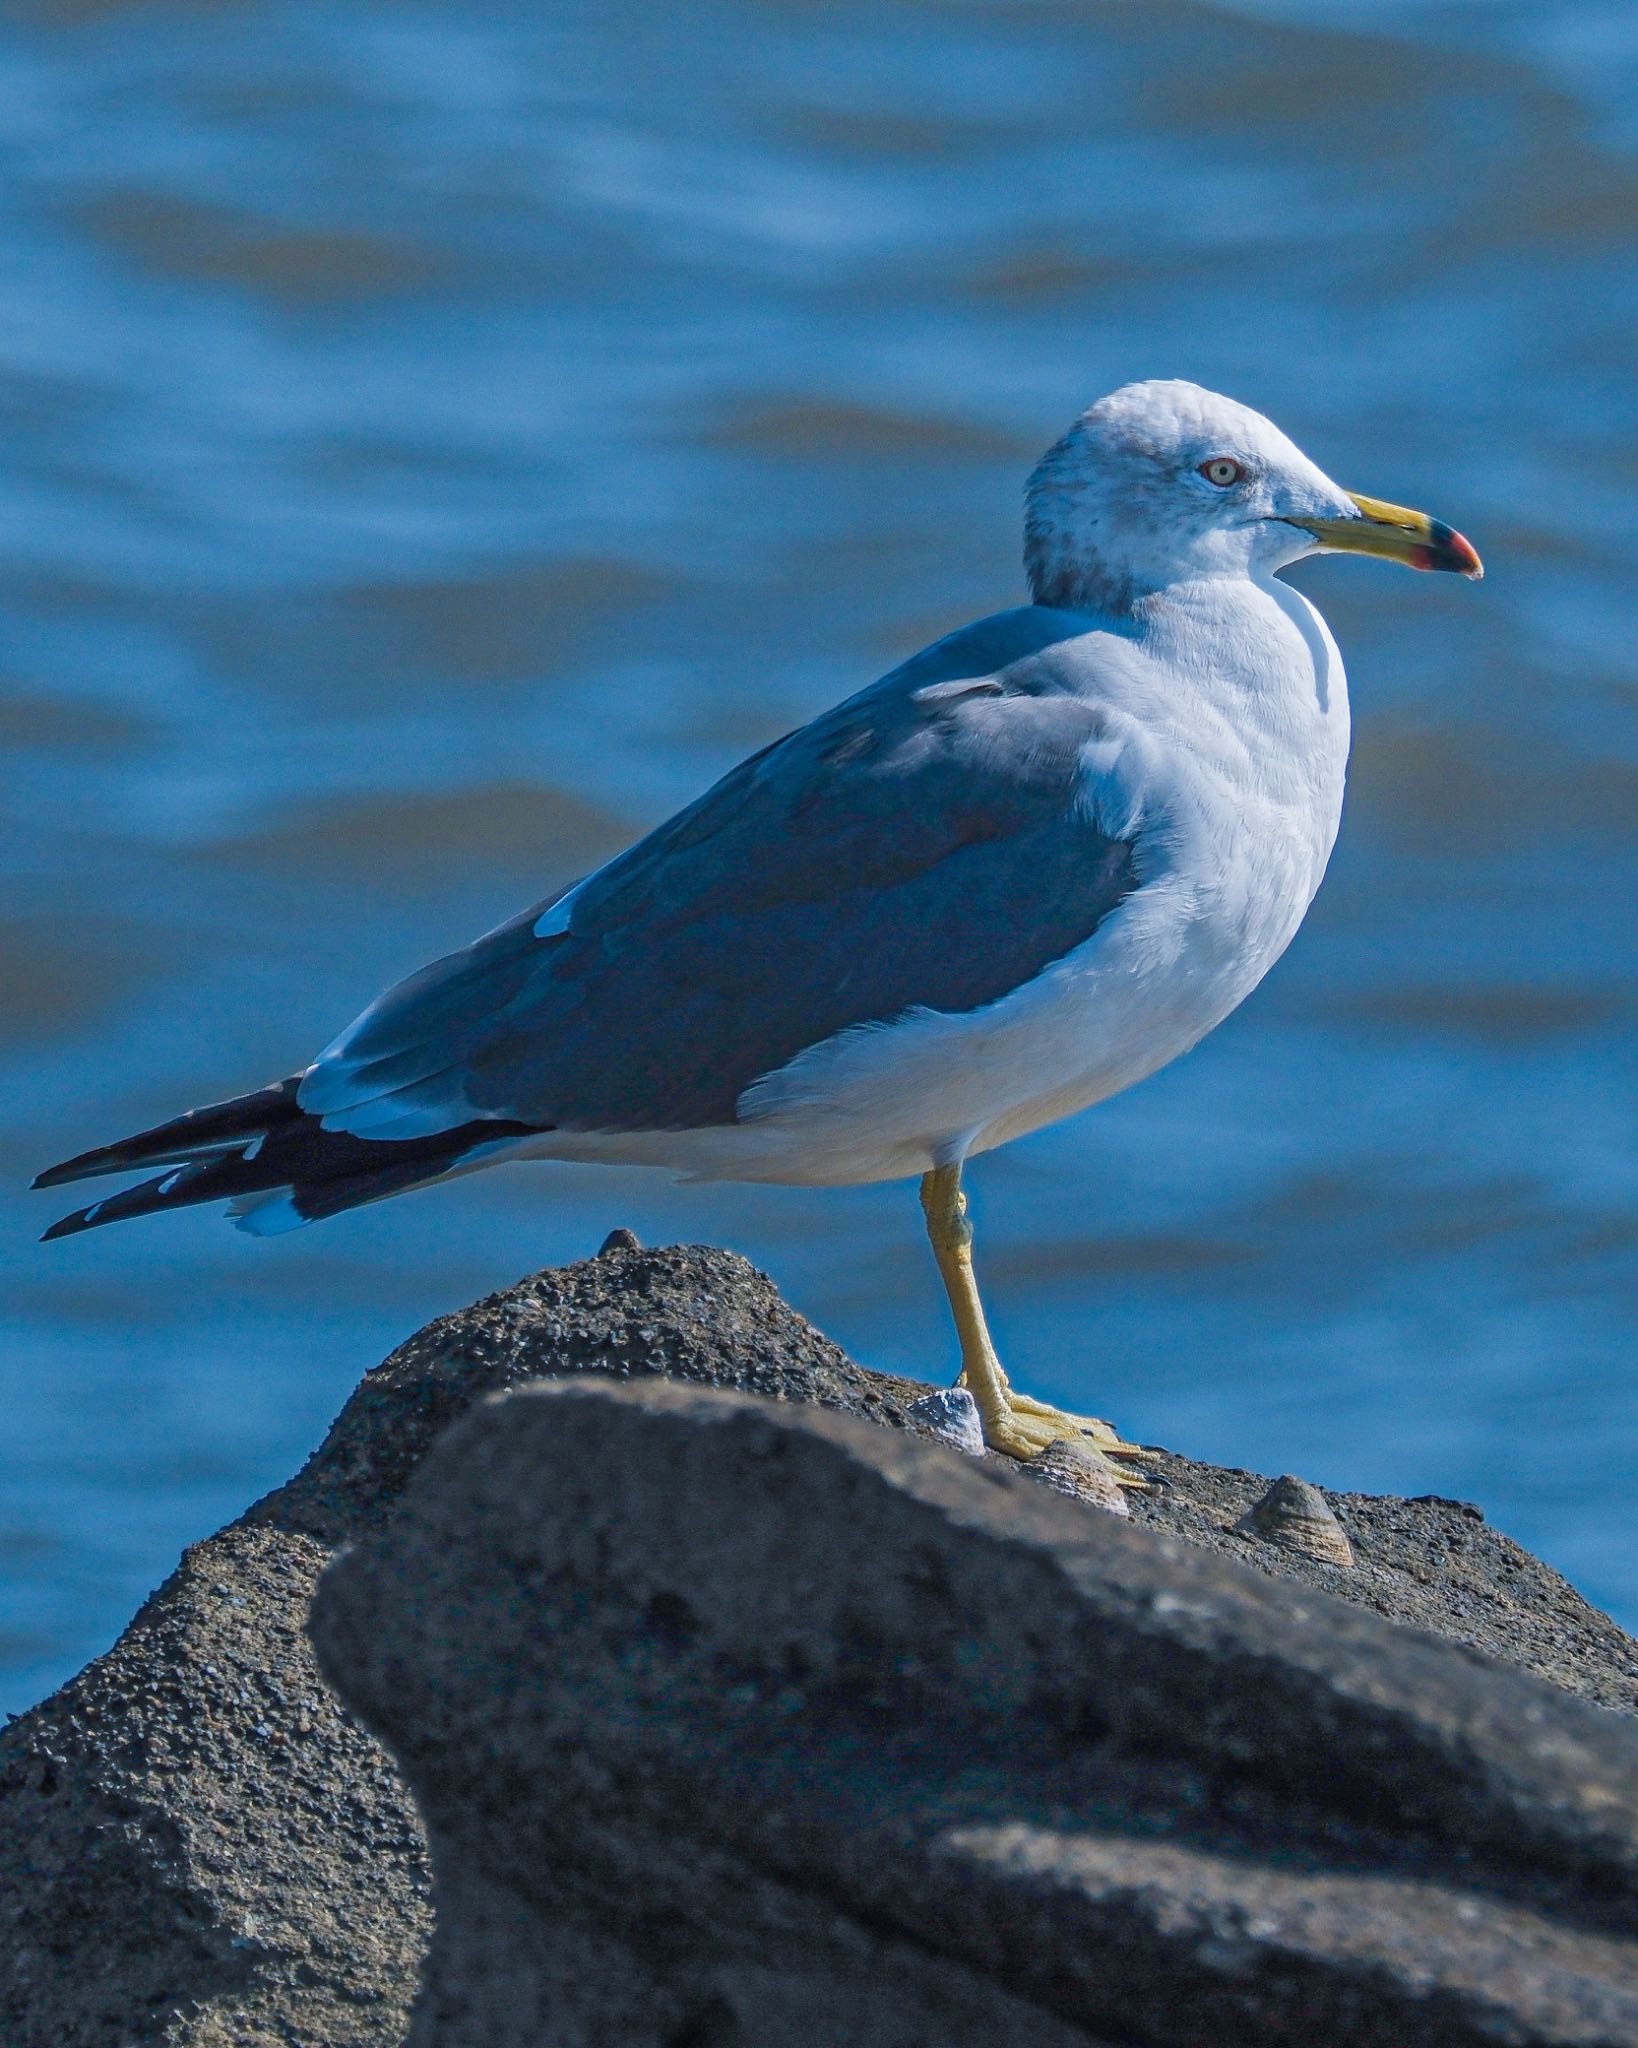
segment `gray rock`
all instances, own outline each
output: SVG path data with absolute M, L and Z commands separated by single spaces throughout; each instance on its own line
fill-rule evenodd
M 390 1757 L 346 1712 L 316 1669 L 303 1623 L 328 1548 L 292 1530 L 239 1524 L 192 1548 L 110 1651 L 0 1737 L 0 2040 L 9 2048 L 124 2048 L 139 2042 L 379 2048 L 402 2041 L 430 1915 L 423 1825 Z
M 1520 1674 L 1060 1498 L 1003 1466 L 834 1417 L 686 1387 L 587 1383 L 525 1389 L 473 1412 L 433 1452 L 388 1531 L 343 1555 L 322 1580 L 312 1625 L 323 1668 L 398 1756 L 430 1824 L 439 1911 L 415 2048 L 580 2048 L 703 2041 L 786 2048 L 958 2041 L 1493 2048 L 1493 2043 L 1638 2043 L 1638 1730 Z
M 123 2048 L 134 2042 L 321 2048 L 394 2048 L 402 2040 L 431 1920 L 422 1823 L 390 1756 L 356 1724 L 317 1673 L 304 1628 L 316 1577 L 337 1545 L 381 1524 L 438 1432 L 484 1394 L 552 1372 L 659 1373 L 832 1407 L 907 1429 L 904 1406 L 926 1389 L 865 1371 L 784 1304 L 769 1280 L 734 1255 L 701 1249 L 649 1252 L 619 1247 L 561 1272 L 546 1272 L 423 1329 L 364 1379 L 303 1471 L 215 1537 L 193 1547 L 108 1653 L 0 1735 L 0 2041 L 8 2048 Z
M 908 1404 L 907 1415 L 934 1437 L 971 1456 L 980 1457 L 987 1455 L 979 1413 L 974 1398 L 964 1386 L 936 1390 Z
M 536 1276 L 421 1331 L 364 1379 L 304 1472 L 217 1536 L 192 1548 L 109 1653 L 0 1736 L 0 2040 L 9 2048 L 121 2048 L 149 2040 L 202 2048 L 394 2048 L 403 2039 L 430 1923 L 421 1822 L 391 1756 L 343 1707 L 317 1672 L 303 1629 L 314 1582 L 338 1545 L 380 1532 L 433 1441 L 484 1395 L 550 1375 L 602 1374 L 640 1384 L 657 1376 L 828 1409 L 878 1426 L 886 1446 L 920 1433 L 911 1409 L 930 1389 L 859 1367 L 788 1308 L 766 1278 L 727 1252 L 614 1246 L 597 1259 Z M 1540 1672 L 1567 1690 L 1630 1713 L 1638 1702 L 1638 1648 L 1554 1573 L 1457 1503 L 1332 1495 L 1356 1541 L 1357 1567 L 1348 1575 L 1232 1532 L 1267 1480 L 1158 1451 L 1146 1462 L 1160 1485 L 1129 1498 L 1134 1522 L 1255 1565 L 1294 1594 L 1329 1583 L 1353 1601 Z M 922 2043 L 966 2039 L 972 1972 L 942 1949 L 920 1976 L 929 2001 Z M 506 1885 L 490 1885 L 495 1999 L 507 1996 L 506 1927 L 519 1910 Z M 729 2023 L 707 2000 L 675 2039 L 707 2048 Z M 1203 1927 L 1218 1910 L 1202 1877 L 1187 1908 Z M 1044 1509 L 1114 1526 L 1040 1490 Z M 853 1955 L 865 1939 L 840 1916 L 836 1938 Z M 1005 1460 L 987 1459 L 960 1469 L 1006 1479 Z M 1306 1811 L 1296 1802 L 1287 1817 L 1292 1842 L 1302 1842 Z M 1030 2041 L 1056 2040 L 1033 2003 Z M 891 1951 L 921 1969 L 916 1942 Z

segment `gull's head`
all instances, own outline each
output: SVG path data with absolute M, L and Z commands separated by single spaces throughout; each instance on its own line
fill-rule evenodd
M 1184 381 L 1158 380 L 1126 385 L 1091 406 L 1037 464 L 1027 487 L 1025 561 L 1036 603 L 1116 613 L 1169 584 L 1202 577 L 1267 577 L 1303 556 L 1319 552 L 1355 552 L 1393 559 L 1417 568 L 1451 570 L 1475 579 L 1483 574 L 1478 556 L 1463 536 L 1425 514 L 1350 493 L 1333 482 L 1266 418 L 1237 402 Z

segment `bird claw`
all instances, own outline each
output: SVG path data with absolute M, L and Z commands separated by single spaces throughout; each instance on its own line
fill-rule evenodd
M 1056 1425 L 1055 1437 L 1078 1435 L 1091 1438 L 1101 1453 L 1113 1457 L 1141 1457 L 1145 1447 L 1125 1441 L 1110 1423 L 1099 1418 L 1075 1415 L 1008 1388 L 1006 1398 L 1012 1414 Z
M 1006 1406 L 1002 1415 L 982 1417 L 986 1447 L 1024 1462 L 1038 1456 L 1056 1442 L 1064 1441 L 1075 1447 L 1093 1451 L 1110 1460 L 1143 1457 L 1143 1447 L 1124 1441 L 1108 1422 L 1095 1418 L 1077 1416 L 1015 1392 L 1008 1388 L 1004 1396 Z M 1119 1484 L 1137 1491 L 1148 1484 L 1141 1474 L 1112 1465 L 1112 1474 Z

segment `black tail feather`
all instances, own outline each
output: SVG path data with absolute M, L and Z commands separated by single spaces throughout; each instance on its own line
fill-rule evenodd
M 255 1176 L 245 1174 L 243 1158 L 237 1154 L 224 1158 L 214 1157 L 180 1166 L 108 1196 L 57 1221 L 42 1234 L 43 1243 L 133 1217 L 261 1190 L 246 1185 Z
M 297 1102 L 298 1075 L 253 1092 L 190 1111 L 116 1143 L 88 1151 L 39 1174 L 31 1184 L 34 1189 L 46 1189 L 81 1179 L 146 1167 L 193 1161 L 216 1152 L 239 1149 L 261 1135 L 303 1118 Z
M 537 1127 L 520 1122 L 476 1119 L 449 1130 L 409 1140 L 367 1139 L 324 1129 L 321 1120 L 298 1107 L 298 1077 L 260 1091 L 194 1111 L 115 1144 L 86 1153 L 40 1175 L 33 1185 L 41 1189 L 79 1178 L 153 1165 L 171 1169 L 60 1219 L 43 1234 L 47 1242 L 145 1214 L 216 1200 L 236 1200 L 288 1189 L 295 1222 L 316 1220 L 442 1176 L 480 1144 L 535 1134 Z

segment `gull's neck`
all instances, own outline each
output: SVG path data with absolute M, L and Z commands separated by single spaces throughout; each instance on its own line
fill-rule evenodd
M 1323 714 L 1329 694 L 1342 680 L 1340 656 L 1320 614 L 1304 596 L 1274 576 L 1215 575 L 1185 577 L 1136 595 L 1118 616 L 1104 615 L 1109 627 L 1199 680 L 1215 679 L 1232 689 L 1295 689 L 1314 698 Z
M 1140 607 L 1163 593 L 1159 586 L 1097 560 L 1061 553 L 1042 554 L 1028 561 L 1032 601 L 1040 607 L 1092 615 L 1119 631 L 1130 630 Z
M 1139 600 L 1116 630 L 1143 656 L 1142 669 L 1152 681 L 1146 715 L 1195 753 L 1244 759 L 1255 781 L 1314 811 L 1327 847 L 1340 809 L 1350 727 L 1345 673 L 1339 651 L 1321 616 L 1303 595 L 1273 577 L 1199 577 L 1173 583 Z

